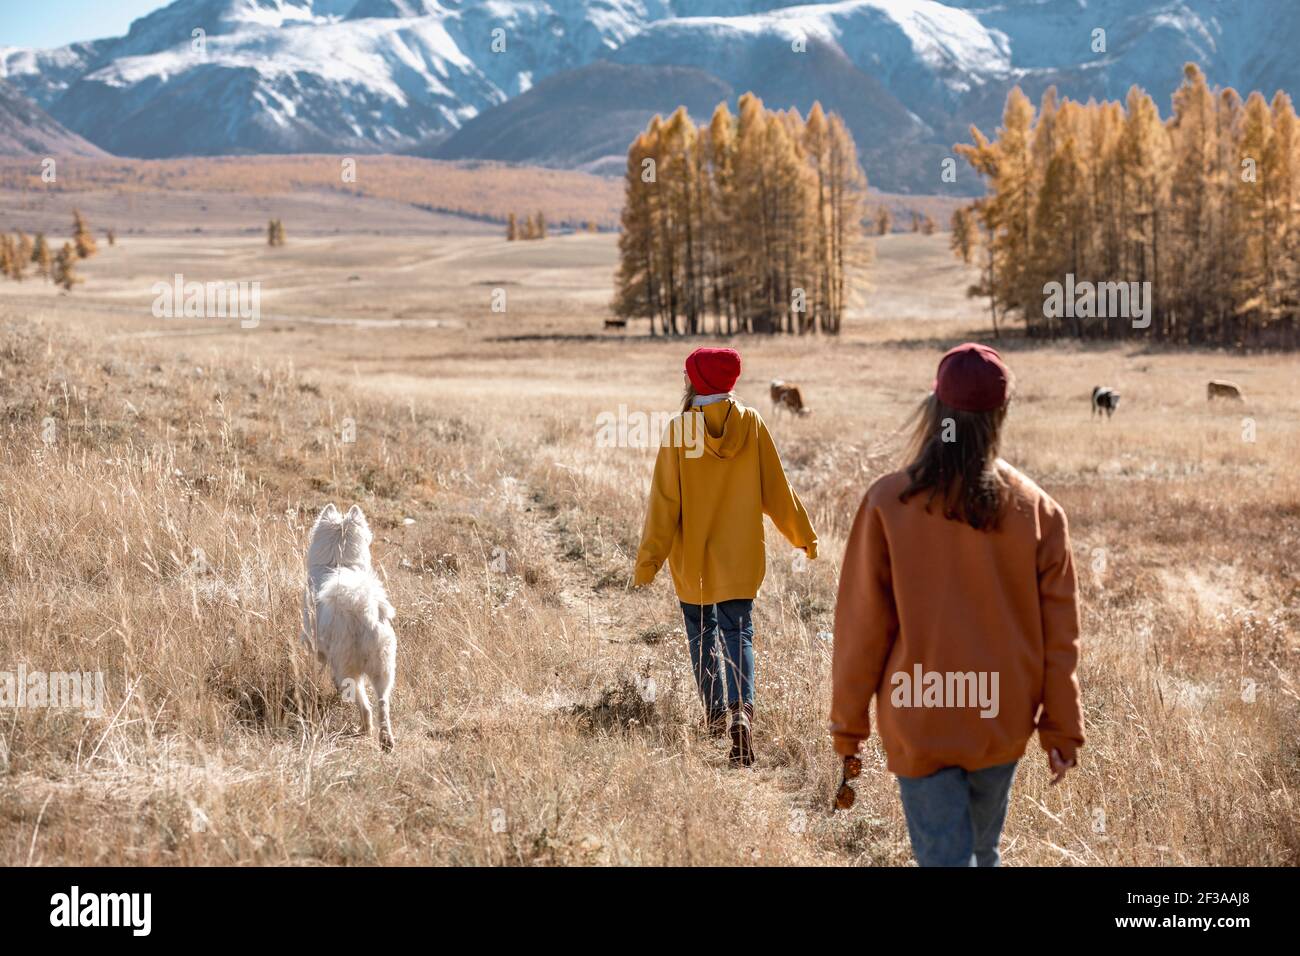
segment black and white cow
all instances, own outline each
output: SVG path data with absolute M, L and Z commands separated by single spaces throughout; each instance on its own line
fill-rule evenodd
M 1091 403 L 1093 416 L 1099 415 L 1104 412 L 1107 418 L 1113 415 L 1119 404 L 1120 393 L 1108 387 L 1098 386 L 1093 389 Z

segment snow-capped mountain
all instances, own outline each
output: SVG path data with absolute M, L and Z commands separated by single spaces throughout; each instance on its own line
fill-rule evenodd
M 43 110 L 6 83 L 0 80 L 0 155 L 78 156 L 103 157 L 105 153 L 79 136 L 63 127 Z
M 856 136 L 872 180 L 885 188 L 941 188 L 916 179 L 916 169 L 966 135 L 967 125 L 995 126 L 1008 88 L 1019 82 L 1032 97 L 1054 83 L 1065 96 L 1119 98 L 1136 82 L 1166 104 L 1186 60 L 1199 62 L 1214 83 L 1271 92 L 1300 88 L 1300 60 L 1290 52 L 1300 32 L 1300 4 L 1292 0 L 848 0 L 817 4 L 748 0 L 178 0 L 134 22 L 127 35 L 45 51 L 0 47 L 0 75 L 75 132 L 110 152 L 131 156 L 303 151 L 402 151 L 592 165 L 630 129 L 682 101 L 683 80 L 700 75 L 709 90 L 755 91 L 771 106 L 807 109 L 815 99 L 843 114 Z M 576 124 L 571 153 L 546 119 L 553 111 L 556 123 Z

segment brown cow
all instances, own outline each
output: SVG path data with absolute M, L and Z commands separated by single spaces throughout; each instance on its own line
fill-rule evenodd
M 783 407 L 797 415 L 804 416 L 810 414 L 810 410 L 805 407 L 800 388 L 796 384 L 784 382 L 780 380 L 772 380 L 770 388 L 770 393 L 775 413 Z
M 1219 380 L 1211 380 L 1207 385 L 1207 400 L 1212 400 L 1218 397 L 1228 398 L 1243 403 L 1244 398 L 1240 389 L 1235 383 Z

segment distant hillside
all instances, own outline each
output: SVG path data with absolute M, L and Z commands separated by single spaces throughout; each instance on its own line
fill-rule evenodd
M 62 157 L 66 156 L 107 157 L 105 152 L 64 127 L 7 83 L 0 81 L 0 156 L 39 156 Z
M 697 122 L 706 121 L 718 103 L 735 97 L 731 87 L 702 70 L 668 66 L 642 66 L 599 62 L 548 78 L 525 93 L 469 121 L 454 135 L 421 154 L 447 159 L 480 158 L 587 170 L 609 175 L 622 175 L 629 145 L 656 113 L 666 116 L 683 105 Z
M 591 221 L 605 229 L 618 225 L 623 195 L 621 182 L 580 172 L 486 162 L 448 162 L 400 156 L 357 156 L 355 184 L 342 182 L 340 157 L 316 155 L 182 158 L 169 160 L 79 159 L 60 163 L 57 183 L 42 183 L 39 169 L 29 162 L 0 160 L 0 189 L 61 192 L 108 190 L 125 194 L 135 191 L 197 191 L 237 193 L 243 195 L 303 195 L 313 191 L 345 193 L 406 203 L 423 209 L 503 222 L 511 212 L 521 215 L 542 211 L 553 225 L 580 227 Z

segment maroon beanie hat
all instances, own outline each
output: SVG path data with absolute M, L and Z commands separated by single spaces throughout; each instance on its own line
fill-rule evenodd
M 728 348 L 705 348 L 697 348 L 685 360 L 685 371 L 697 393 L 703 395 L 726 393 L 732 390 L 741 372 L 741 360 L 738 351 Z
M 935 393 L 944 404 L 961 411 L 976 412 L 993 411 L 1005 405 L 1009 395 L 1011 373 L 995 349 L 976 343 L 965 343 L 948 351 L 940 361 L 934 387 Z

